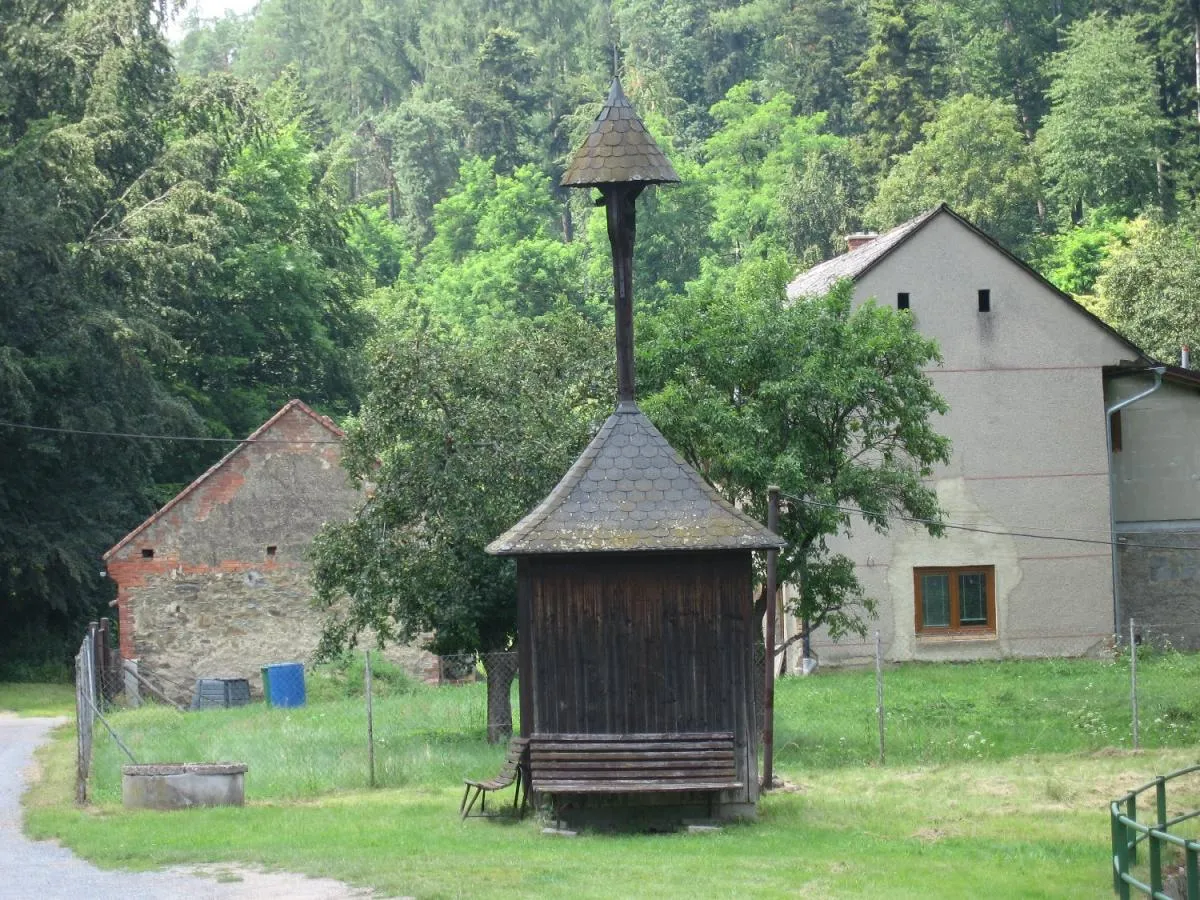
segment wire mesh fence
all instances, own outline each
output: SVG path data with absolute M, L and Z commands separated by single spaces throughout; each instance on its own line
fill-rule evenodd
M 230 727 L 237 719 L 211 719 L 212 741 L 173 743 L 168 731 L 194 729 L 203 721 L 196 712 L 196 726 L 160 716 L 141 720 L 107 712 L 138 702 L 187 708 L 168 699 L 192 692 L 187 675 L 127 661 L 114 667 L 98 626 L 81 643 L 76 661 L 79 738 L 79 799 L 89 800 L 93 765 L 103 770 L 98 796 L 103 803 L 114 798 L 111 779 L 131 754 L 115 749 L 122 736 L 135 753 L 170 759 L 204 746 L 223 759 L 263 753 L 268 760 L 255 770 L 255 778 L 337 787 L 373 785 L 393 787 L 412 782 L 414 771 L 459 770 L 482 776 L 489 765 L 487 741 L 500 745 L 520 730 L 518 654 L 514 651 L 444 656 L 416 672 L 401 669 L 373 651 L 374 672 L 368 674 L 365 654 L 359 650 L 340 662 L 305 668 L 310 709 L 265 712 L 256 692 L 252 709 L 229 714 L 252 718 L 254 728 Z M 777 655 L 771 674 L 791 684 L 776 692 L 775 760 L 784 770 L 854 763 L 900 765 L 915 761 L 951 762 L 965 755 L 1002 758 L 1019 747 L 1053 750 L 1130 748 L 1136 723 L 1144 747 L 1174 746 L 1194 733 L 1200 740 L 1200 701 L 1192 704 L 1174 682 L 1200 674 L 1200 655 L 1176 652 L 1169 638 L 1179 623 L 1134 622 L 1134 629 L 1112 643 L 1108 659 L 1090 662 L 1046 659 L 1029 667 L 1003 664 L 1003 671 L 950 666 L 883 665 L 888 646 L 880 642 L 877 667 L 839 670 L 827 665 L 808 678 L 794 677 Z M 754 652 L 757 731 L 762 735 L 767 667 L 761 643 Z M 296 753 L 279 751 L 269 729 L 277 729 L 281 740 L 300 729 L 310 736 Z M 1004 715 L 1017 724 L 997 722 L 993 699 L 1004 700 Z M 961 676 L 980 692 L 976 696 L 951 684 Z M 115 683 L 114 672 L 126 680 L 123 693 L 103 686 Z M 1031 738 L 1021 731 L 1026 708 L 1030 714 Z M 258 744 L 273 744 L 269 755 Z M 1004 681 L 1003 692 L 990 679 Z
M 302 755 L 272 754 L 271 766 L 317 783 L 331 778 L 341 785 L 361 784 L 392 787 L 410 778 L 414 760 L 398 754 L 397 715 L 420 723 L 416 729 L 432 734 L 479 735 L 482 730 L 489 743 L 501 744 L 519 728 L 517 690 L 518 656 L 515 651 L 446 655 L 417 672 L 404 670 L 378 652 L 357 651 L 324 665 L 304 667 L 309 710 L 289 707 L 272 714 L 272 727 L 282 727 L 290 714 L 315 736 Z M 78 736 L 77 801 L 91 803 L 97 765 L 101 766 L 100 800 L 111 800 L 120 765 L 134 760 L 129 745 L 140 754 L 145 751 L 146 735 L 136 719 L 104 717 L 107 712 L 147 705 L 169 707 L 188 717 L 215 704 L 194 703 L 200 683 L 186 674 L 119 657 L 110 634 L 97 623 L 82 640 L 75 662 Z M 164 734 L 149 741 L 159 754 L 181 753 Z M 232 734 L 213 738 L 214 747 L 228 747 Z M 231 751 L 213 749 L 223 759 Z M 253 705 L 263 708 L 256 690 Z M 260 768 L 254 777 L 259 781 L 266 775 Z M 279 704 L 264 696 L 268 708 Z M 175 730 L 188 731 L 182 720 Z

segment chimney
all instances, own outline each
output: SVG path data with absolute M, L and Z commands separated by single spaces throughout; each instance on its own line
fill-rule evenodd
M 1182 368 L 1186 369 L 1190 368 L 1190 347 L 1186 344 L 1182 346 L 1181 355 L 1181 362 L 1180 364 Z
M 879 235 L 875 232 L 861 232 L 849 235 L 846 239 L 849 251 L 853 251 L 875 240 Z

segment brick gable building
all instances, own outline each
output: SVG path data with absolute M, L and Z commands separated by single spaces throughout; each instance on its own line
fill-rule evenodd
M 160 675 L 164 686 L 180 697 L 198 676 L 246 677 L 257 690 L 262 664 L 309 659 L 317 645 L 324 617 L 313 605 L 306 554 L 311 541 L 325 522 L 350 518 L 360 498 L 340 466 L 342 431 L 298 400 L 292 400 L 254 433 L 104 555 L 108 573 L 117 583 L 121 654 L 125 659 L 138 659 L 148 672 Z M 398 660 L 417 671 L 425 653 L 400 647 Z

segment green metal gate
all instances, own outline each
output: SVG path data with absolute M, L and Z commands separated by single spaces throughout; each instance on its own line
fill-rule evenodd
M 1185 851 L 1186 900 L 1200 900 L 1200 842 L 1186 839 L 1170 833 L 1169 829 L 1183 822 L 1200 816 L 1200 809 L 1167 819 L 1167 782 L 1200 770 L 1198 765 L 1160 776 L 1111 803 L 1112 861 L 1114 890 L 1122 900 L 1130 900 L 1132 887 L 1156 900 L 1171 900 L 1171 896 L 1163 892 L 1163 845 L 1173 845 Z M 1138 797 L 1152 788 L 1155 793 L 1153 824 L 1138 823 Z M 1148 846 L 1148 883 L 1139 880 L 1129 871 L 1137 861 L 1140 843 Z

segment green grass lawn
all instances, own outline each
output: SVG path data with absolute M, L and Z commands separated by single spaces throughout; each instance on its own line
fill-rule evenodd
M 73 715 L 75 699 L 73 684 L 49 683 L 16 683 L 0 682 L 0 712 L 8 712 L 26 716 L 58 716 Z
M 82 812 L 70 805 L 73 742 L 69 727 L 42 754 L 45 777 L 27 799 L 27 827 L 35 837 L 55 837 L 101 865 L 138 868 L 186 862 L 248 863 L 341 879 L 396 894 L 429 897 L 481 896 L 670 897 L 678 896 L 923 897 L 1095 897 L 1109 895 L 1107 800 L 1159 773 L 1196 762 L 1199 657 L 1169 655 L 1140 662 L 1144 752 L 1113 749 L 1128 745 L 1128 670 L 1124 664 L 1085 660 L 900 667 L 887 670 L 888 764 L 876 764 L 873 672 L 842 671 L 783 681 L 778 692 L 777 769 L 789 786 L 764 798 L 758 824 L 726 827 L 720 834 L 627 836 L 588 834 L 572 840 L 541 835 L 539 822 L 457 820 L 462 776 L 494 775 L 504 751 L 484 743 L 484 686 L 404 689 L 375 703 L 380 790 L 366 791 L 364 716 L 360 700 L 328 699 L 291 711 L 257 707 L 183 714 L 158 708 L 115 713 L 113 722 L 141 761 L 232 760 L 248 762 L 247 808 L 171 813 L 128 812 L 119 807 L 119 752 L 108 738 L 98 738 L 92 808 Z M 1172 788 L 1172 805 L 1200 805 L 1200 779 Z

